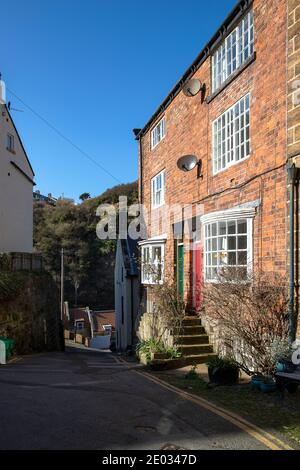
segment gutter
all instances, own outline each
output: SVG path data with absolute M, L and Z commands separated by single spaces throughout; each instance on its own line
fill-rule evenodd
M 134 133 L 135 140 L 139 142 L 139 156 L 140 172 L 139 179 L 140 183 L 139 188 L 139 203 L 143 205 L 143 157 L 142 140 L 141 129 L 134 128 L 133 131 L 133 135 Z
M 290 251 L 290 277 L 289 275 L 290 284 L 289 289 L 290 293 L 289 308 L 289 339 L 291 344 L 295 341 L 296 337 L 295 307 L 295 232 L 294 234 L 295 226 L 295 186 L 298 186 L 299 182 L 299 176 L 300 170 L 293 164 L 287 167 L 287 171 L 290 184 Z

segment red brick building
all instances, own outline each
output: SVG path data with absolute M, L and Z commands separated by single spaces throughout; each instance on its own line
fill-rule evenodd
M 253 268 L 285 274 L 289 272 L 289 234 L 288 200 L 289 190 L 286 167 L 288 158 L 295 158 L 300 152 L 300 106 L 292 99 L 291 82 L 287 88 L 288 80 L 295 79 L 300 72 L 299 45 L 299 0 L 242 0 L 237 5 L 142 130 L 136 132 L 139 143 L 139 187 L 140 201 L 151 215 L 147 228 L 147 239 L 141 243 L 143 264 L 150 262 L 163 267 L 162 272 L 169 266 L 174 267 L 179 290 L 183 290 L 190 303 L 197 308 L 199 300 L 194 285 L 201 275 L 207 283 L 213 281 L 220 265 L 238 266 L 246 271 Z M 192 247 L 188 236 L 177 236 L 177 229 L 183 219 L 179 209 L 170 220 L 168 235 L 159 221 L 159 213 L 172 204 L 186 205 L 193 208 L 200 204 L 203 214 L 192 218 L 191 228 L 198 216 L 197 234 Z M 185 155 L 194 155 L 199 163 L 193 171 L 183 172 L 177 166 L 178 159 Z M 142 270 L 142 281 L 149 306 L 152 279 Z M 288 142 L 292 149 L 288 154 Z

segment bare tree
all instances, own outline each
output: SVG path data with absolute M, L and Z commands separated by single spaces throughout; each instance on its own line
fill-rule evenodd
M 225 346 L 230 355 L 234 357 L 241 369 L 250 375 L 254 373 L 273 374 L 277 358 L 275 349 L 280 345 L 287 344 L 288 332 L 288 295 L 286 279 L 278 275 L 260 272 L 252 274 L 245 280 L 244 273 L 240 273 L 238 269 L 232 270 L 226 268 L 219 272 L 216 282 L 204 286 L 204 307 L 207 317 L 211 320 L 215 320 L 219 324 Z

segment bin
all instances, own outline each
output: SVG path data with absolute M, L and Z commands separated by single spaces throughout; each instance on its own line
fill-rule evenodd
M 4 342 L 6 351 L 6 360 L 9 360 L 13 353 L 13 351 L 14 341 L 11 339 L 3 337 L 0 337 L 0 340 Z

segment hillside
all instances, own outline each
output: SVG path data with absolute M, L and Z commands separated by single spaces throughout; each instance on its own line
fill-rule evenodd
M 100 219 L 96 215 L 96 210 L 99 205 L 105 203 L 116 205 L 120 195 L 128 196 L 128 205 L 137 202 L 137 182 L 115 186 L 107 190 L 102 194 L 94 198 L 88 199 L 80 204 L 75 205 L 67 201 L 58 201 L 56 208 L 39 202 L 34 203 L 34 245 L 35 251 L 43 253 L 46 269 L 52 276 L 58 286 L 60 278 L 60 256 L 61 248 L 64 248 L 65 256 L 65 300 L 69 301 L 70 305 L 87 306 L 99 309 L 109 309 L 114 307 L 114 275 L 115 241 L 109 240 L 99 240 L 96 235 L 96 226 Z

